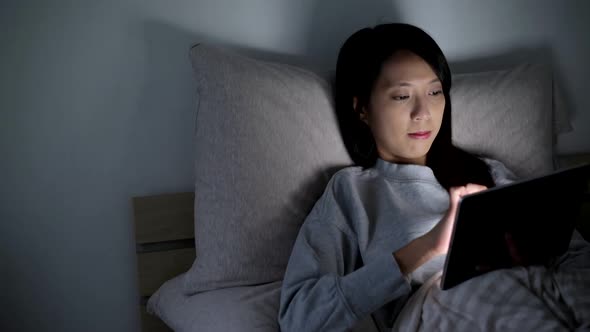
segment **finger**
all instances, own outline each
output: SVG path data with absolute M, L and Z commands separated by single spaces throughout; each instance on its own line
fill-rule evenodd
M 460 197 L 461 194 L 465 192 L 466 188 L 466 186 L 459 186 L 457 187 L 452 187 L 450 190 L 450 194 L 455 196 L 456 197 Z
M 482 191 L 488 189 L 486 186 L 481 185 L 477 184 L 470 183 L 465 186 L 465 194 L 470 194 Z
M 451 188 L 449 192 L 450 196 L 451 206 L 456 207 L 462 195 L 463 196 L 464 195 L 465 187 L 461 186 L 462 187 L 455 187 Z
M 487 187 L 483 185 L 472 183 L 470 183 L 465 186 L 465 187 L 467 191 L 479 191 L 487 189 Z

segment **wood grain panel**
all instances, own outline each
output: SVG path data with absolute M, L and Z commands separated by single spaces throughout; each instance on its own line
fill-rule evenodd
M 141 253 L 137 253 L 138 263 L 139 287 L 140 296 L 149 296 L 155 292 L 164 282 L 189 270 L 195 258 L 195 248 L 180 249 L 167 251 Z
M 136 243 L 140 244 L 194 238 L 194 192 L 186 192 L 184 193 L 178 193 L 137 197 L 133 197 L 133 206 L 136 235 Z

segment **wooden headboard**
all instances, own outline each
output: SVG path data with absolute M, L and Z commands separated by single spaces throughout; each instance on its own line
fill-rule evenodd
M 150 296 L 166 281 L 188 270 L 195 259 L 194 238 L 194 193 L 190 192 L 137 197 L 133 197 L 133 207 L 135 223 L 136 245 L 138 268 L 140 300 L 140 305 L 142 332 L 155 332 L 172 331 L 166 325 L 153 315 L 149 315 L 146 311 L 146 303 Z M 559 168 L 568 167 L 584 163 L 590 162 L 590 154 L 577 154 L 560 157 L 558 163 Z M 590 196 L 584 206 L 578 228 L 585 238 L 590 241 Z
M 166 281 L 188 270 L 195 259 L 194 232 L 194 193 L 190 192 L 148 196 L 134 197 L 132 201 L 134 214 L 138 277 L 140 299 L 139 303 L 140 309 L 142 332 L 168 332 L 173 331 L 156 317 L 146 312 L 146 303 L 150 296 Z

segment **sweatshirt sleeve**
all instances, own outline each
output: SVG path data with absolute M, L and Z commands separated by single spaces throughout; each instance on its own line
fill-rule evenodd
M 408 294 L 410 290 L 409 282 L 401 273 L 392 253 L 386 251 L 378 258 L 363 266 L 355 237 L 351 231 L 338 227 L 334 220 L 345 217 L 333 198 L 325 193 L 308 216 L 300 231 L 292 251 L 283 282 L 280 302 L 279 319 L 281 331 L 343 331 L 353 327 L 359 321 L 389 302 Z

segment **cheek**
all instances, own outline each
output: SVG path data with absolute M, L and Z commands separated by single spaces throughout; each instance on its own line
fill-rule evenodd
M 400 125 L 401 119 L 397 118 L 395 111 L 391 110 L 375 110 L 372 114 L 369 121 L 369 125 L 374 136 L 378 136 L 382 139 L 388 139 L 397 132 Z
M 443 98 L 442 102 L 438 103 L 434 108 L 436 110 L 432 113 L 436 114 L 434 115 L 438 121 L 438 122 L 442 122 L 442 120 L 444 113 L 446 103 L 445 102 Z
M 402 112 L 396 112 L 389 112 L 386 116 L 382 117 L 381 122 L 379 125 L 380 136 L 387 139 L 389 142 L 398 140 L 400 135 L 405 135 L 408 127 L 409 118 L 404 117 Z
M 379 114 L 375 119 L 377 123 L 376 124 L 381 127 L 388 128 L 394 128 L 402 123 L 403 119 L 401 118 L 403 113 L 399 110 L 391 107 L 379 113 Z

